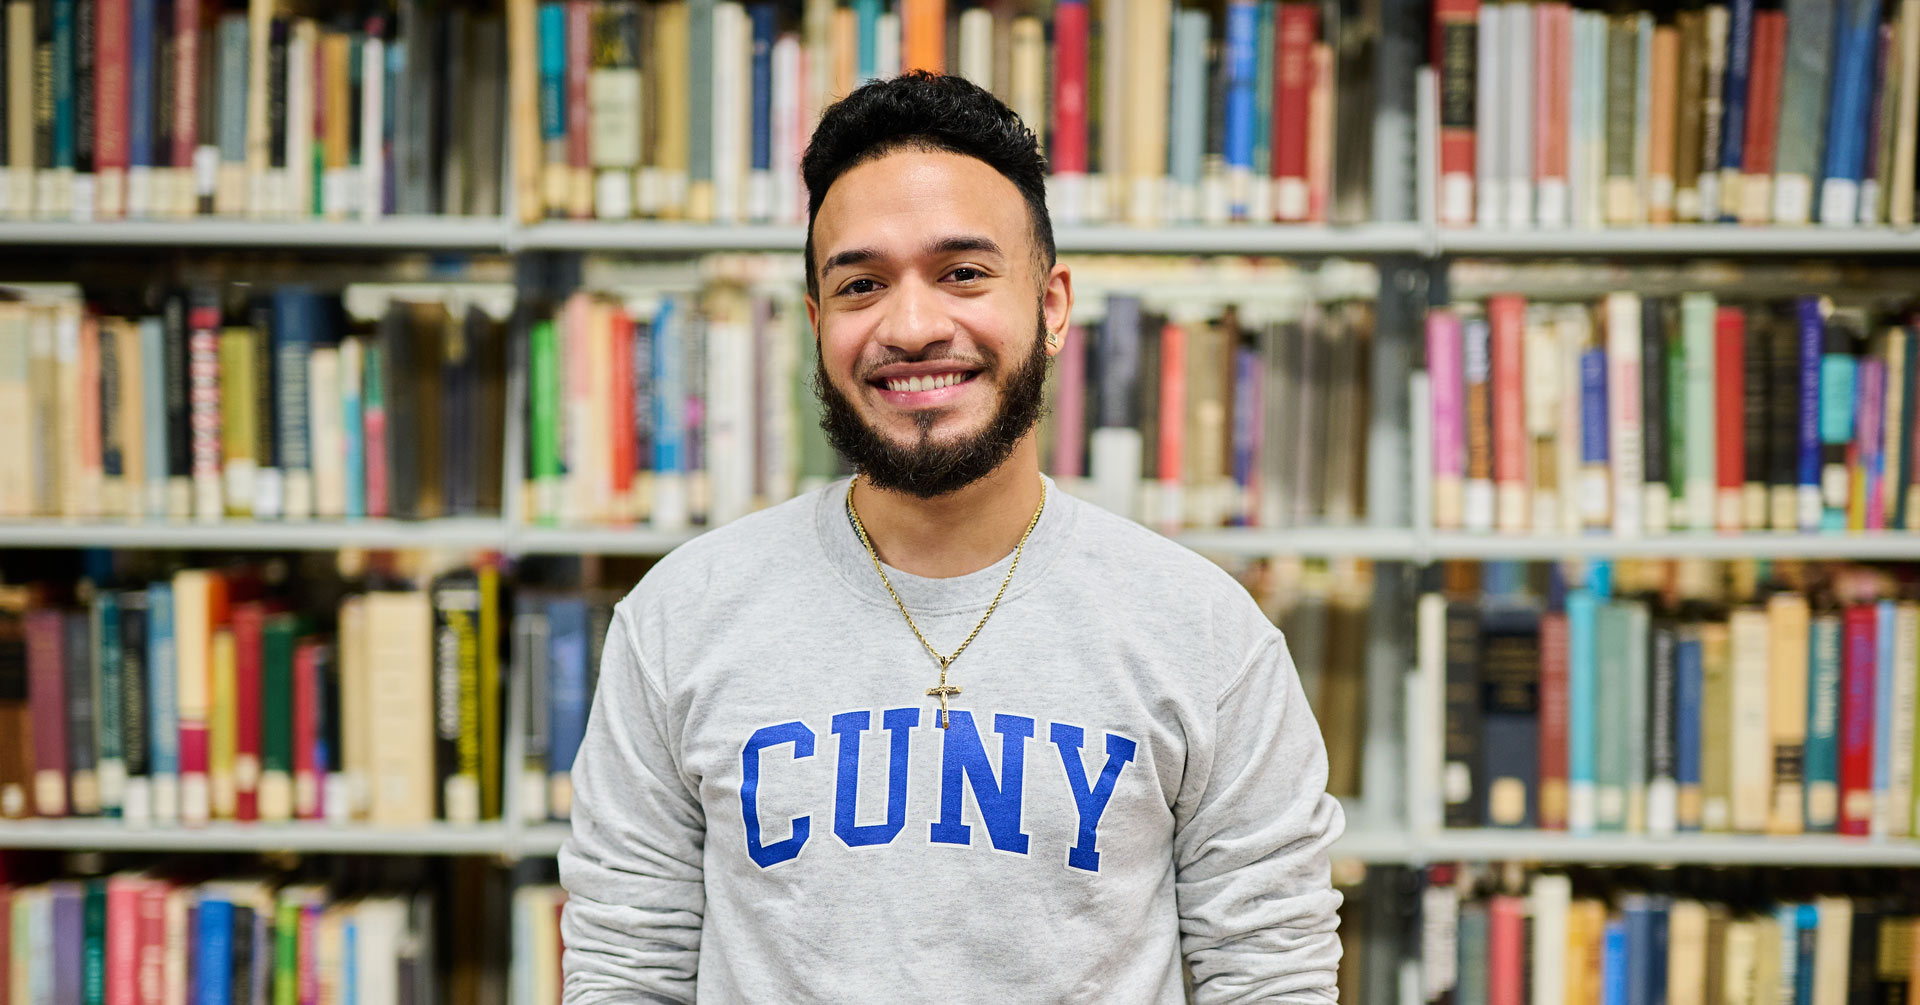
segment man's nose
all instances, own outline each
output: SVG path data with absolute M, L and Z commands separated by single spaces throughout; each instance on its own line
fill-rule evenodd
M 937 287 L 922 280 L 909 278 L 898 283 L 888 301 L 886 314 L 875 335 L 881 344 L 911 356 L 917 356 L 930 346 L 954 339 L 954 322 Z

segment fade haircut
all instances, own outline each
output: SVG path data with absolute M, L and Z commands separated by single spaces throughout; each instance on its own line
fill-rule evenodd
M 1034 134 L 1006 104 L 966 78 L 914 70 L 893 78 L 868 82 L 825 110 L 800 163 L 808 196 L 808 222 L 805 253 L 808 295 L 819 298 L 812 227 L 829 186 L 848 170 L 900 150 L 941 151 L 977 158 L 1014 184 L 1027 205 L 1036 255 L 1043 275 L 1056 263 L 1055 244 L 1045 196 L 1046 163 Z

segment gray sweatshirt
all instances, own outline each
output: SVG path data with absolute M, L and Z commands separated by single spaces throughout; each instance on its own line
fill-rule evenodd
M 1284 640 L 1240 585 L 1215 565 L 1154 533 L 1049 486 L 1045 509 L 997 611 L 951 670 L 950 729 L 939 728 L 938 667 L 894 607 L 845 515 L 845 480 L 704 534 L 665 557 L 615 608 L 584 744 L 573 768 L 572 836 L 560 853 L 566 1002 L 1181 1003 L 1185 955 L 1198 1003 L 1333 1002 L 1340 949 L 1327 849 L 1345 826 L 1341 806 L 1325 792 L 1326 752 Z M 934 646 L 951 653 L 982 615 L 1012 555 L 969 576 L 932 580 L 888 568 L 896 590 Z

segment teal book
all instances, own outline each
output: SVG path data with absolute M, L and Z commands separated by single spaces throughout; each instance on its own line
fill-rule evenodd
M 1804 758 L 1804 819 L 1807 832 L 1834 832 L 1838 825 L 1839 785 L 1839 731 L 1842 667 L 1843 620 L 1839 611 L 1829 609 L 1816 612 L 1810 620 L 1807 689 L 1808 717 Z
M 106 882 L 105 878 L 92 878 L 85 882 L 82 911 L 83 937 L 81 964 L 81 996 L 79 1005 L 104 1005 L 106 997 L 106 943 L 107 913 Z
M 1211 29 L 1209 15 L 1203 10 L 1187 8 L 1177 11 L 1174 21 L 1171 109 L 1172 113 L 1168 173 L 1182 199 L 1197 198 L 1208 121 L 1207 50 Z M 1181 204 L 1179 219 L 1191 217 L 1197 209 L 1197 202 L 1192 206 Z
M 1269 177 L 1271 164 L 1275 41 L 1277 18 L 1277 4 L 1271 0 L 1261 0 L 1257 30 L 1253 154 L 1252 174 L 1257 185 Z
M 689 49 L 687 94 L 690 111 L 687 121 L 693 125 L 689 130 L 688 167 L 690 182 L 695 185 L 713 182 L 714 176 L 712 130 L 701 126 L 711 121 L 713 110 L 714 0 L 688 0 L 688 41 Z
M 1616 832 L 1626 830 L 1629 775 L 1632 759 L 1630 748 L 1632 730 L 1628 727 L 1629 677 L 1632 663 L 1628 642 L 1631 631 L 1634 604 L 1629 601 L 1612 601 L 1599 606 L 1595 646 L 1596 719 L 1609 725 L 1597 738 L 1595 764 L 1596 830 Z
M 863 83 L 874 78 L 877 73 L 877 42 L 878 20 L 882 12 L 882 0 L 853 0 L 852 7 L 855 16 L 856 32 L 856 79 Z
M 1785 0 L 1788 33 L 1780 105 L 1775 173 L 1774 223 L 1810 223 L 1815 188 L 1823 169 L 1829 89 L 1832 67 L 1835 14 L 1835 0 Z
M 1596 651 L 1597 619 L 1600 606 L 1595 594 L 1588 588 L 1569 591 L 1567 602 L 1569 648 L 1568 661 L 1568 762 L 1569 792 L 1568 826 L 1574 833 L 1589 833 L 1596 829 L 1596 752 L 1598 718 Z

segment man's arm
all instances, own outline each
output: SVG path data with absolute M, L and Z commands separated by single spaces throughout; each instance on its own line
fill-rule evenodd
M 1277 634 L 1260 646 L 1219 699 L 1210 759 L 1189 762 L 1189 786 L 1197 786 L 1197 797 L 1184 792 L 1176 809 L 1175 864 L 1183 949 L 1195 980 L 1194 1001 L 1200 1005 L 1260 1002 L 1334 1003 L 1341 948 L 1336 933 L 1341 895 L 1331 888 L 1327 847 L 1345 830 L 1342 808 L 1325 790 L 1328 769 L 1324 745 L 1286 646 Z
M 625 603 L 616 608 L 603 651 L 602 665 L 589 724 L 573 768 L 572 835 L 559 853 L 560 878 L 569 895 L 562 917 L 565 1005 L 611 1002 L 693 1002 L 704 905 L 702 856 L 705 825 L 700 803 L 680 772 L 665 695 L 640 658 Z

